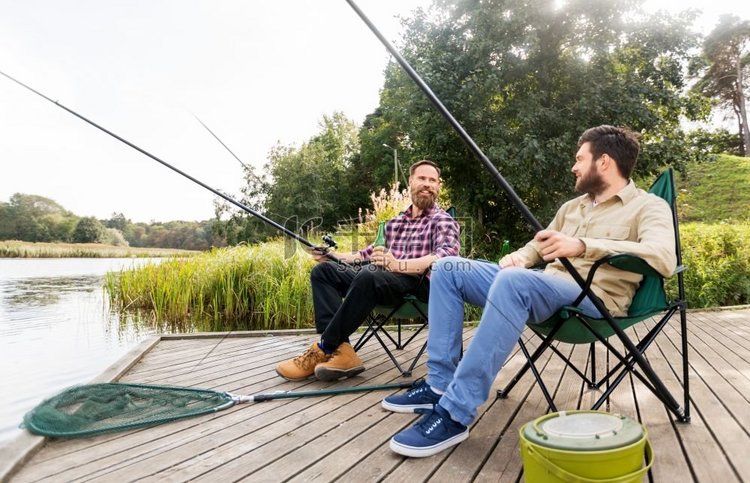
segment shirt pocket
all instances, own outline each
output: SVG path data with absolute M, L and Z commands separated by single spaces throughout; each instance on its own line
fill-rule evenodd
M 597 224 L 589 227 L 586 233 L 586 237 L 591 238 L 615 240 L 628 240 L 630 235 L 630 226 L 625 225 L 605 224 Z

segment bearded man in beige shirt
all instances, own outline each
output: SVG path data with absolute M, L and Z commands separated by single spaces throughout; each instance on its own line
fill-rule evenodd
M 605 125 L 589 129 L 582 134 L 572 171 L 576 178 L 575 189 L 583 195 L 564 204 L 546 229 L 541 231 L 524 247 L 502 258 L 497 264 L 454 257 L 442 258 L 433 266 L 429 298 L 428 379 L 404 393 L 387 397 L 382 402 L 383 408 L 398 412 L 426 411 L 426 415 L 412 427 L 395 435 L 390 442 L 391 449 L 399 454 L 415 457 L 430 456 L 453 446 L 468 438 L 468 427 L 476 417 L 478 407 L 487 399 L 493 381 L 519 337 L 527 321 L 541 322 L 553 315 L 559 308 L 575 301 L 582 290 L 558 259 L 566 257 L 584 279 L 595 260 L 611 254 L 627 253 L 641 257 L 665 277 L 671 276 L 676 266 L 674 235 L 670 208 L 665 201 L 636 187 L 630 177 L 639 153 L 638 135 L 629 130 Z M 591 289 L 613 315 L 625 315 L 641 279 L 640 275 L 604 265 L 596 273 Z M 478 329 L 468 349 L 460 360 L 465 302 L 485 307 Z M 602 317 L 590 299 L 584 298 L 578 305 L 587 316 Z M 549 263 L 543 271 L 530 269 L 543 261 Z

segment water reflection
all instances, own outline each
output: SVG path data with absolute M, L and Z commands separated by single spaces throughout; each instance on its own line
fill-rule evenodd
M 94 290 L 101 290 L 102 277 L 94 275 L 83 275 L 72 277 L 60 277 L 34 278 L 0 282 L 0 290 L 5 292 L 4 299 L 11 308 L 18 305 L 26 307 L 30 305 L 35 306 L 49 305 L 59 302 L 63 294 L 75 292 L 90 292 Z
M 108 271 L 116 271 L 149 262 L 145 260 L 115 259 L 0 259 L 0 445 L 6 444 L 16 433 L 23 414 L 41 401 L 68 386 L 88 382 L 120 358 L 130 349 L 155 332 L 146 319 L 135 314 L 120 316 L 111 313 L 103 288 L 104 274 Z

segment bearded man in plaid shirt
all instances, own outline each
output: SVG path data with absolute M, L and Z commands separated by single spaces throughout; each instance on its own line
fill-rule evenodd
M 458 222 L 436 204 L 441 185 L 439 168 L 433 161 L 421 160 L 410 166 L 409 187 L 412 204 L 402 213 L 386 223 L 386 248 L 369 246 L 359 252 L 336 254 L 337 258 L 350 265 L 339 264 L 326 258 L 325 254 L 315 251 L 311 252 L 318 262 L 311 274 L 316 330 L 322 337 L 302 354 L 278 364 L 276 370 L 281 377 L 293 381 L 304 380 L 313 375 L 321 380 L 330 381 L 353 376 L 364 371 L 365 367 L 349 343 L 349 338 L 363 322 L 376 305 L 396 305 L 405 294 L 412 294 L 427 302 L 429 291 L 429 278 L 422 276 L 438 258 L 458 255 L 460 246 Z

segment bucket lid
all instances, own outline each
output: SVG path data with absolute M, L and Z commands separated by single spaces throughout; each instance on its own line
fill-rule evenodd
M 551 413 L 525 425 L 522 432 L 523 436 L 529 441 L 541 446 L 563 450 L 598 451 L 627 446 L 641 440 L 644 436 L 644 429 L 640 424 L 627 416 L 595 411 L 564 411 L 556 413 Z

